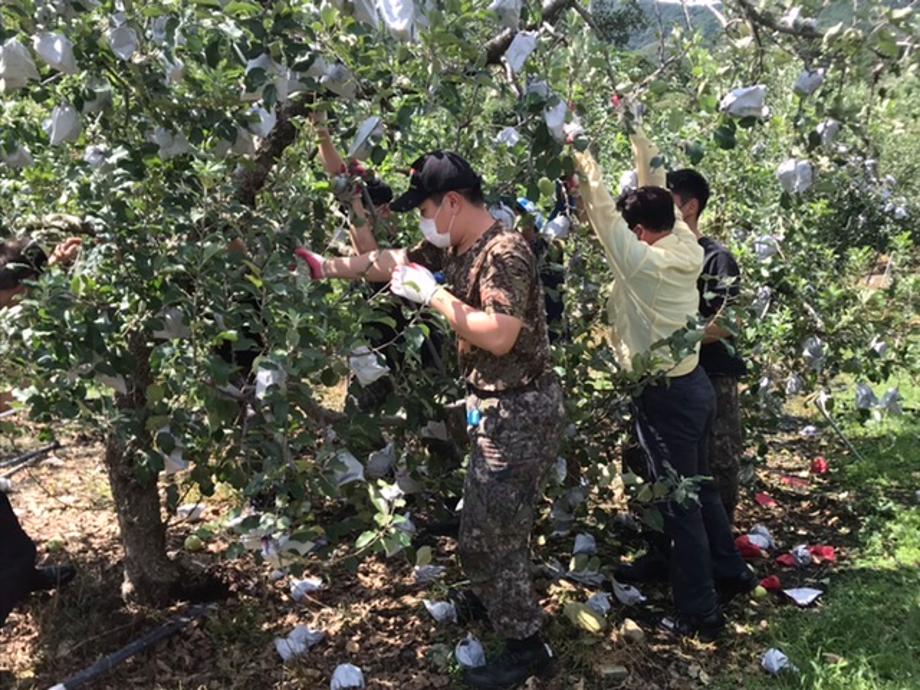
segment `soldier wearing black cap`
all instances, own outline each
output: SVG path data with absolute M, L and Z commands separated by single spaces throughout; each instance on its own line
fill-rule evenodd
M 467 682 L 477 688 L 509 687 L 548 669 L 552 656 L 541 635 L 541 613 L 532 586 L 529 542 L 540 479 L 556 458 L 564 415 L 561 386 L 552 370 L 543 296 L 533 252 L 524 237 L 494 221 L 484 203 L 481 179 L 464 159 L 453 153 L 436 150 L 413 163 L 408 191 L 390 203 L 393 211 L 403 212 L 418 208 L 424 242 L 408 250 L 384 250 L 355 257 L 327 259 L 301 248 L 296 254 L 309 264 L 313 279 L 336 278 L 390 280 L 393 293 L 433 309 L 443 315 L 457 335 L 460 368 L 468 387 L 467 408 L 472 447 L 464 494 L 459 548 L 462 564 L 472 584 L 472 593 L 453 593 L 461 615 L 487 614 L 497 632 L 507 640 L 505 653 L 482 668 L 467 671 Z M 443 272 L 446 282 L 439 285 L 431 271 Z

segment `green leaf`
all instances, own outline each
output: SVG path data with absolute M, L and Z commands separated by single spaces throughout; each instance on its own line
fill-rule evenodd
M 643 509 L 641 516 L 642 521 L 652 529 L 659 532 L 663 531 L 664 527 L 664 519 L 660 510 L 655 506 L 651 506 Z
M 646 484 L 642 488 L 637 495 L 636 500 L 642 503 L 648 503 L 652 501 L 654 493 L 652 485 Z
M 250 2 L 245 2 L 238 0 L 225 5 L 224 10 L 225 13 L 234 17 L 241 17 L 256 16 L 262 12 L 262 8 L 255 4 Z
M 377 537 L 377 533 L 373 531 L 364 531 L 358 538 L 355 543 L 355 547 L 358 549 L 362 549 L 366 547 L 373 542 L 374 542 Z
M 432 550 L 430 546 L 423 546 L 416 552 L 416 566 L 422 567 L 430 564 L 432 560 Z

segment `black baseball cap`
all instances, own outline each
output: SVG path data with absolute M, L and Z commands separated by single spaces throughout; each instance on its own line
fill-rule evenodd
M 410 172 L 409 189 L 390 204 L 391 211 L 404 212 L 416 208 L 431 196 L 448 192 L 468 189 L 481 190 L 482 181 L 467 161 L 456 153 L 445 151 L 432 151 L 413 162 Z

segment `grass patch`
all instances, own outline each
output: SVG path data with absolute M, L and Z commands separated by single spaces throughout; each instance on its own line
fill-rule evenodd
M 864 456 L 863 462 L 851 456 L 837 474 L 839 488 L 852 494 L 861 519 L 858 547 L 851 550 L 852 559 L 825 584 L 816 585 L 827 591 L 820 606 L 816 610 L 777 609 L 768 628 L 757 636 L 758 654 L 773 646 L 786 653 L 802 673 L 772 678 L 764 673 L 743 678 L 723 676 L 718 687 L 743 687 L 751 689 L 806 688 L 813 690 L 901 690 L 920 687 L 920 552 L 920 510 L 915 493 L 920 487 L 920 463 L 917 459 L 917 440 L 920 436 L 920 424 L 910 412 L 902 417 L 849 422 L 844 430 Z M 907 410 L 916 409 L 920 395 L 920 388 L 910 384 L 900 386 Z

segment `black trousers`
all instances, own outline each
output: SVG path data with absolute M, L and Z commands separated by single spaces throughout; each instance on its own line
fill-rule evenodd
M 657 504 L 664 518 L 666 544 L 670 551 L 669 571 L 675 605 L 680 613 L 690 615 L 710 613 L 718 603 L 713 579 L 732 579 L 745 575 L 746 565 L 735 547 L 729 521 L 714 482 L 710 479 L 703 482 L 699 492 L 699 502 L 688 500 L 682 504 L 672 500 Z M 670 466 L 682 477 L 710 476 L 708 442 L 715 411 L 715 395 L 709 379 L 698 366 L 693 372 L 646 388 L 634 401 L 637 435 L 646 463 L 644 475 L 652 481 L 666 476 L 666 466 Z
M 0 627 L 4 624 L 10 612 L 32 589 L 36 557 L 36 548 L 34 543 L 23 530 L 6 495 L 0 491 Z

